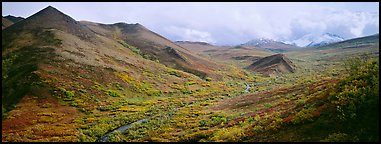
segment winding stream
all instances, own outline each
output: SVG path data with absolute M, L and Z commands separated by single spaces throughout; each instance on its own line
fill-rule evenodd
M 146 118 L 139 120 L 130 124 L 125 125 L 111 131 L 102 136 L 101 138 L 96 141 L 97 142 L 108 142 L 109 135 L 112 133 L 117 131 L 118 132 L 123 133 L 128 129 L 132 127 L 132 126 L 136 124 L 140 124 L 149 120 L 149 118 Z M 249 84 L 245 83 L 246 87 L 247 88 L 243 91 L 245 92 L 249 92 L 249 90 L 251 87 Z M 177 111 L 181 108 L 186 107 L 184 106 L 180 107 L 179 107 L 174 110 Z M 188 104 L 190 105 L 186 105 L 188 106 L 192 106 L 194 104 Z
M 245 92 L 249 92 L 249 90 L 251 87 L 249 84 L 245 83 L 246 87 L 247 88 L 243 91 Z
M 143 118 L 145 119 L 142 119 L 130 124 L 122 126 L 110 132 L 109 132 L 101 137 L 101 138 L 96 141 L 97 142 L 107 142 L 110 134 L 116 131 L 121 132 L 119 133 L 124 133 L 125 131 L 131 127 L 136 124 L 140 124 L 144 122 L 150 120 L 147 118 Z
M 109 135 L 114 132 L 119 131 L 117 132 L 123 133 L 128 129 L 135 125 L 136 124 L 140 124 L 144 122 L 149 120 L 149 118 L 146 118 L 139 120 L 130 124 L 125 125 L 118 128 L 109 132 L 104 135 L 99 139 L 95 142 L 108 142 Z M 179 107 L 174 109 L 174 111 L 178 111 L 178 110 L 187 106 L 191 107 L 194 104 L 190 104 L 185 106 Z

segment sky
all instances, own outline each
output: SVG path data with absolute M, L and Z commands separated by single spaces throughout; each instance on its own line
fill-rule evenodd
M 285 42 L 290 44 L 306 35 L 312 35 L 317 37 L 325 33 L 330 33 L 335 34 L 347 39 L 371 35 L 379 32 L 379 2 L 274 2 L 178 2 L 111 2 L 109 3 L 103 2 L 2 2 L 2 16 L 8 15 L 19 16 L 26 18 L 41 10 L 49 5 L 54 7 L 78 21 L 83 20 L 101 23 L 110 24 L 119 22 L 132 23 L 139 23 L 151 30 L 173 41 L 200 41 L 220 45 L 234 45 L 244 43 L 252 39 L 261 38 L 267 38 Z

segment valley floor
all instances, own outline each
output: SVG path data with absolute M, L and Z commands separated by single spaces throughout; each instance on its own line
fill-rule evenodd
M 96 141 L 109 132 L 107 141 L 117 142 L 122 141 L 231 141 L 347 141 L 379 141 L 378 121 L 378 96 L 378 78 L 379 63 L 377 59 L 379 47 L 363 49 L 346 49 L 340 52 L 332 50 L 306 52 L 292 52 L 287 54 L 297 67 L 297 72 L 278 76 L 266 77 L 251 73 L 247 79 L 226 81 L 204 81 L 190 79 L 183 83 L 170 83 L 170 87 L 178 87 L 178 91 L 170 91 L 157 95 L 152 91 L 155 87 L 150 85 L 142 92 L 153 92 L 149 95 L 139 95 L 139 92 L 135 93 L 111 89 L 118 87 L 118 84 L 88 84 L 94 88 L 75 92 L 74 95 L 85 95 L 89 92 L 97 89 L 111 95 L 125 95 L 105 98 L 97 100 L 97 105 L 89 105 L 90 99 L 75 99 L 64 101 L 58 100 L 53 96 L 42 97 L 26 96 L 16 105 L 14 109 L 8 112 L 2 122 L 2 142 L 27 141 Z M 143 119 L 147 120 L 136 123 L 124 131 L 112 131 L 118 128 Z M 133 82 L 138 87 L 143 87 L 145 83 L 140 84 L 121 74 L 116 75 Z M 352 56 L 358 56 L 363 59 L 348 64 Z M 245 82 L 251 85 L 249 92 L 245 92 L 246 87 Z M 66 89 L 60 89 L 65 94 L 70 96 L 70 91 Z M 345 69 L 349 66 L 351 70 Z M 367 52 L 364 56 L 363 52 Z

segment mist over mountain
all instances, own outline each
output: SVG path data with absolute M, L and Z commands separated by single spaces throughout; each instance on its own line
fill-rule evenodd
M 301 47 L 310 47 L 327 45 L 328 44 L 338 42 L 345 40 L 345 39 L 338 35 L 329 33 L 326 33 L 322 34 L 309 34 L 305 35 L 302 37 L 298 39 L 294 40 L 288 43 L 292 43 L 297 45 Z
M 367 2 L 363 3 L 318 3 L 276 3 L 199 3 L 198 2 L 185 4 L 177 3 L 103 3 L 102 6 L 96 3 L 75 3 L 71 4 L 59 3 L 52 3 L 55 7 L 63 10 L 77 20 L 87 20 L 100 23 L 110 24 L 123 21 L 129 23 L 139 23 L 151 30 L 173 41 L 201 41 L 216 45 L 238 45 L 246 42 L 254 38 L 260 38 L 262 37 L 284 42 L 292 41 L 300 38 L 308 34 L 320 34 L 329 33 L 336 34 L 346 39 L 365 36 L 377 33 L 379 30 L 379 22 L 378 3 Z M 38 7 L 45 7 L 50 3 L 34 3 L 34 7 L 23 6 L 23 3 L 4 3 L 3 15 L 10 14 L 16 16 L 27 17 L 38 11 Z M 151 9 L 142 9 L 142 7 L 151 7 Z M 13 6 L 18 8 L 15 9 L 9 8 Z M 102 9 L 110 9 L 106 11 Z
M 268 49 L 289 49 L 296 48 L 298 47 L 294 45 L 286 44 L 286 43 L 274 40 L 265 38 L 260 38 L 258 39 L 254 39 L 247 42 L 243 44 L 240 45 L 245 46 L 253 46 L 257 48 Z
M 40 8 L 41 3 L 10 3 L 4 2 L 3 9 L 27 12 L 28 16 L 13 14 L 2 18 L 2 142 L 280 142 L 379 142 L 379 34 L 361 37 L 365 34 L 378 28 L 378 23 L 366 13 L 353 16 L 352 12 L 334 11 L 321 8 L 321 3 L 314 3 L 315 8 L 305 3 L 301 5 L 292 3 L 260 3 L 258 8 L 256 3 L 154 3 L 62 3 L 51 3 Z M 111 18 L 119 21 L 113 23 L 92 21 L 96 18 Z M 361 3 L 356 3 L 355 7 L 365 11 L 370 7 Z M 326 11 L 331 17 L 322 17 Z M 230 45 L 220 46 L 216 43 L 225 43 Z M 344 30 L 350 34 L 337 33 Z M 289 18 L 293 18 L 294 23 L 289 23 Z M 299 36 L 292 36 L 296 30 Z M 309 15 L 314 8 L 314 16 Z M 292 37 L 295 41 L 287 42 Z M 339 24 L 350 24 L 345 26 Z

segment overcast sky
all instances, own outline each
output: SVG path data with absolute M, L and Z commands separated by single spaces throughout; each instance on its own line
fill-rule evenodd
M 222 45 L 229 44 L 240 44 L 255 38 L 269 38 L 277 40 L 290 42 L 308 34 L 313 34 L 317 35 L 328 32 L 339 35 L 346 39 L 370 35 L 378 33 L 379 29 L 379 2 L 372 2 L 320 3 L 315 2 L 301 3 L 287 3 L 283 2 L 277 3 L 273 2 L 269 3 L 246 3 L 242 2 L 236 3 L 221 2 L 217 3 L 195 2 L 170 2 L 151 2 L 147 3 L 139 2 L 131 3 L 127 2 L 123 3 L 109 3 L 51 2 L 2 2 L 2 16 L 10 15 L 27 17 L 50 5 L 77 20 L 85 20 L 95 22 L 110 24 L 118 22 L 135 23 L 139 23 L 151 30 L 164 36 L 174 41 L 180 40 L 201 41 Z

